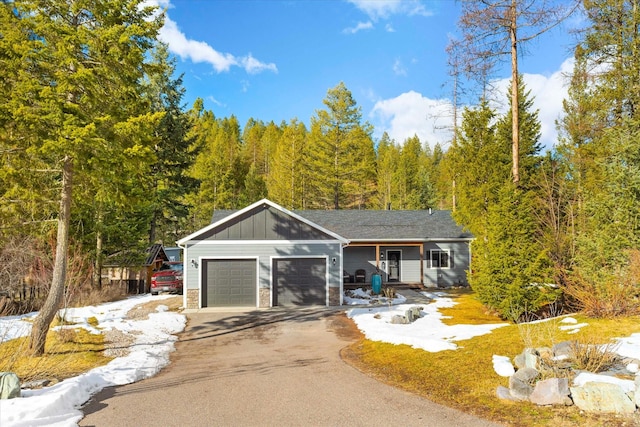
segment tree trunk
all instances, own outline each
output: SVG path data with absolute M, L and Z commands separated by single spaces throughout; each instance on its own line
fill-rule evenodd
M 60 203 L 60 209 L 58 221 L 56 250 L 52 281 L 48 296 L 33 325 L 29 346 L 31 353 L 35 356 L 40 356 L 44 354 L 47 333 L 50 325 L 62 303 L 64 297 L 69 239 L 70 210 L 72 197 L 72 186 L 73 160 L 68 155 L 63 160 L 63 182 Z
M 517 36 L 517 0 L 512 0 L 511 11 L 511 22 L 510 29 L 511 51 L 512 73 L 511 101 L 512 115 L 512 172 L 514 184 L 518 184 L 520 179 L 519 172 L 519 108 L 518 81 Z
M 93 285 L 94 289 L 101 289 L 101 276 L 102 264 L 103 236 L 102 232 L 103 218 L 102 208 L 100 205 L 97 217 L 96 243 L 95 252 L 95 258 L 93 280 Z

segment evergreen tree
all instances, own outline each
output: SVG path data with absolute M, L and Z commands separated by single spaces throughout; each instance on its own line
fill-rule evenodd
M 637 200 L 638 140 L 640 71 L 638 21 L 640 17 L 637 1 L 622 1 L 592 0 L 583 2 L 587 24 L 581 43 L 575 50 L 576 63 L 569 90 L 569 99 L 564 103 L 565 115 L 562 120 L 562 142 L 559 152 L 567 170 L 564 186 L 572 197 L 563 205 L 571 220 L 566 227 L 566 234 L 571 237 L 572 257 L 562 275 L 562 283 L 579 308 L 598 316 L 609 316 L 637 312 L 639 304 L 629 305 L 637 291 L 626 285 L 633 260 L 633 251 L 638 249 Z
M 390 138 L 388 134 L 384 132 L 378 144 L 377 151 L 377 179 L 378 201 L 378 207 L 383 209 L 398 208 L 392 204 L 397 190 L 397 183 L 394 178 L 394 174 L 398 167 L 400 152 L 398 148 Z
M 193 150 L 189 117 L 183 110 L 182 100 L 185 92 L 182 82 L 182 75 L 174 79 L 175 67 L 175 59 L 169 58 L 167 46 L 159 42 L 152 53 L 150 70 L 147 74 L 145 87 L 146 97 L 150 100 L 151 110 L 163 114 L 153 134 L 155 140 L 154 149 L 155 159 L 148 178 L 151 214 L 149 236 L 149 243 L 159 241 L 171 245 L 183 234 L 182 227 L 189 212 L 183 196 L 195 188 L 196 181 L 186 174 L 195 158 Z
M 374 150 L 371 135 L 372 130 L 369 124 L 361 124 L 361 110 L 342 81 L 336 87 L 329 90 L 324 102 L 326 109 L 317 111 L 311 122 L 310 143 L 312 156 L 310 160 L 310 193 L 314 202 L 314 207 L 338 209 L 349 205 L 353 207 L 369 203 L 368 196 L 366 201 L 349 199 L 348 188 L 358 188 L 370 194 L 374 194 L 366 189 L 375 178 Z
M 308 178 L 306 167 L 308 155 L 307 150 L 307 131 L 305 125 L 294 118 L 288 125 L 283 127 L 282 135 L 275 149 L 267 183 L 269 197 L 274 201 L 289 209 L 302 209 L 306 207 L 305 189 Z
M 145 157 L 148 153 L 147 127 L 154 124 L 154 118 L 145 112 L 139 84 L 143 76 L 145 55 L 152 46 L 161 23 L 160 18 L 152 19 L 154 8 L 144 6 L 138 1 L 121 1 L 99 2 L 95 1 L 71 2 L 19 0 L 1 3 L 0 26 L 4 36 L 19 44 L 4 44 L 3 48 L 11 50 L 0 53 L 0 58 L 9 58 L 11 70 L 18 62 L 23 64 L 6 96 L 7 110 L 20 136 L 10 142 L 59 170 L 62 180 L 55 263 L 50 293 L 34 324 L 30 345 L 32 352 L 37 355 L 43 354 L 48 328 L 63 299 L 65 283 L 74 172 L 82 179 L 84 165 L 90 171 L 105 172 L 104 168 L 93 166 L 118 158 L 125 164 L 132 158 Z

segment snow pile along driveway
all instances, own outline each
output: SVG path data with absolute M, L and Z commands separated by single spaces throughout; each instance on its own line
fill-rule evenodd
M 131 383 L 152 376 L 169 363 L 169 355 L 174 349 L 175 335 L 184 329 L 186 322 L 184 315 L 168 311 L 167 306 L 159 305 L 155 313 L 150 313 L 148 317 L 137 319 L 127 318 L 127 312 L 136 306 L 152 301 L 151 295 L 139 296 L 122 301 L 95 306 L 66 310 L 65 318 L 94 333 L 104 330 L 115 329 L 134 337 L 135 341 L 127 356 L 116 358 L 106 365 L 92 370 L 82 375 L 67 379 L 50 387 L 34 390 L 22 390 L 22 397 L 9 400 L 0 400 L 0 426 L 54 426 L 58 427 L 75 426 L 84 415 L 79 408 L 93 395 L 106 387 Z M 12 337 L 16 337 L 17 331 L 26 336 L 30 331 L 29 323 L 12 318 L 0 320 L 0 328 L 4 328 L 11 324 Z M 99 320 L 97 328 L 89 325 L 88 321 L 92 316 Z M 157 301 L 160 297 L 153 297 L 153 301 Z

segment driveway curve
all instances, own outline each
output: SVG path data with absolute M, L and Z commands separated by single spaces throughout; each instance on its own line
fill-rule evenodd
M 339 354 L 342 348 L 358 339 L 359 333 L 343 311 L 322 308 L 257 311 L 243 313 L 213 312 L 188 314 L 188 324 L 178 341 L 169 366 L 152 378 L 128 385 L 108 388 L 95 395 L 83 408 L 84 416 L 79 426 L 373 426 L 413 425 L 428 426 L 491 426 L 495 424 L 438 404 L 379 382 L 361 373 L 342 361 Z

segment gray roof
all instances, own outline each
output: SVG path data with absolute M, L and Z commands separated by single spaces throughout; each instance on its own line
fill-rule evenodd
M 433 239 L 469 239 L 473 237 L 471 233 L 467 232 L 453 220 L 450 211 L 442 210 L 434 210 L 430 212 L 425 210 L 302 210 L 292 211 L 302 217 L 353 242 L 362 241 L 421 241 Z M 218 210 L 213 214 L 212 223 L 219 221 L 235 212 L 227 210 Z

